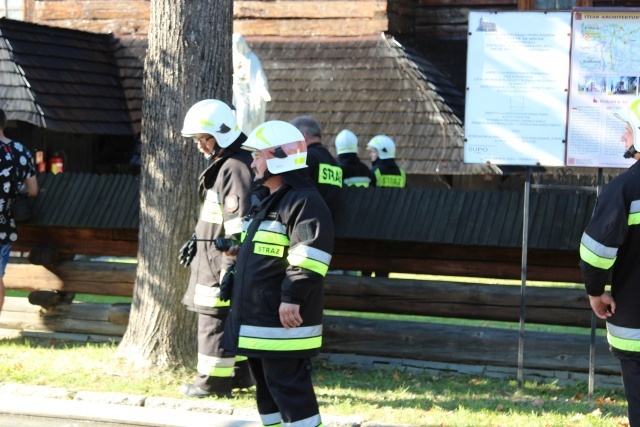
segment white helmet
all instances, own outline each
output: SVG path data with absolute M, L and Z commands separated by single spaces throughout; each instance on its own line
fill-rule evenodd
M 391 159 L 395 158 L 395 144 L 393 140 L 389 137 L 385 135 L 377 135 L 370 140 L 367 145 L 367 149 L 376 149 L 378 153 L 378 159 Z
M 630 124 L 633 132 L 633 146 L 625 153 L 625 157 L 631 158 L 635 153 L 640 152 L 640 97 L 636 97 L 634 100 L 614 113 L 615 117 Z
M 220 147 L 225 148 L 229 146 L 237 139 L 241 132 L 240 128 L 237 125 L 235 117 L 231 109 L 228 105 L 221 101 L 213 99 L 207 99 L 194 104 L 187 113 L 184 120 L 184 125 L 181 134 L 185 137 L 193 137 L 198 134 L 209 134 L 213 136 Z
M 243 143 L 242 148 L 253 151 L 262 151 L 266 157 L 267 168 L 270 173 L 275 174 L 301 169 L 306 167 L 307 151 L 306 143 L 303 134 L 292 124 L 282 121 L 275 120 L 266 122 L 260 125 L 253 130 L 246 141 Z
M 336 136 L 335 143 L 336 150 L 337 154 L 354 153 L 358 153 L 358 141 L 356 135 L 348 129 L 344 129 Z

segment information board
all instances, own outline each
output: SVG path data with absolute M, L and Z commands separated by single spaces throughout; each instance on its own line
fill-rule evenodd
M 640 9 L 623 9 L 575 8 L 572 13 L 572 42 L 567 141 L 567 166 L 628 168 L 636 160 L 622 158 L 625 151 L 624 144 L 621 139 L 626 123 L 614 117 L 613 113 L 623 107 L 638 94 L 638 80 L 640 72 Z
M 467 68 L 467 88 L 465 108 L 465 136 L 464 163 L 488 163 L 502 165 L 525 165 L 564 166 L 566 150 L 567 106 L 569 78 L 569 54 L 571 39 L 571 12 L 492 12 L 470 11 L 469 16 L 469 26 Z

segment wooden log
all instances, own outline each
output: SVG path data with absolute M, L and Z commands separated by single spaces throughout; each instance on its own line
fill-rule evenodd
M 80 261 L 63 261 L 49 269 L 44 266 L 37 266 L 14 260 L 7 265 L 4 282 L 6 289 L 26 290 L 31 291 L 39 289 L 46 289 L 77 293 L 132 297 L 137 265 L 127 263 Z
M 304 37 L 309 36 L 339 36 L 339 37 L 368 35 L 377 34 L 388 30 L 388 22 L 386 18 L 368 19 L 356 18 L 352 19 L 280 19 L 276 20 L 258 19 L 235 19 L 233 30 L 246 36 L 281 36 L 285 37 L 300 36 Z
M 122 336 L 126 330 L 126 324 L 109 322 L 109 313 L 112 307 L 108 304 L 84 303 L 75 302 L 67 306 L 59 306 L 52 310 L 48 310 L 29 304 L 26 298 L 7 297 L 0 316 L 0 328 L 33 331 L 49 331 Z
M 345 353 L 462 364 L 517 367 L 518 343 L 519 330 L 514 330 L 428 323 L 385 321 L 336 316 L 325 316 L 324 321 L 322 351 L 330 353 Z M 561 370 L 575 372 L 588 372 L 589 362 L 589 335 L 533 332 L 525 332 L 524 367 L 530 369 Z M 609 352 L 605 337 L 598 336 L 596 341 L 596 373 L 611 375 L 620 374 L 619 363 Z
M 327 275 L 325 279 L 325 305 L 326 309 L 378 313 L 404 314 L 439 317 L 519 322 L 521 286 L 461 283 L 438 281 L 407 280 Z M 584 327 L 590 327 L 591 317 L 591 309 L 585 292 L 581 289 L 575 289 L 527 286 L 525 294 L 526 309 L 524 319 L 528 323 Z M 604 328 L 604 322 L 599 319 L 598 325 Z
M 385 15 L 386 1 L 370 0 L 366 1 L 275 1 L 271 2 L 257 1 L 234 1 L 234 19 L 274 19 L 307 18 L 316 19 L 339 18 L 344 19 L 381 17 Z

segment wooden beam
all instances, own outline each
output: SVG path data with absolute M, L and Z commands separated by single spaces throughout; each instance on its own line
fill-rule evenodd
M 368 19 L 355 18 L 353 19 L 280 19 L 275 20 L 267 19 L 238 19 L 234 20 L 234 31 L 242 34 L 246 36 L 284 36 L 288 37 L 295 36 L 357 36 L 377 34 L 388 30 L 388 23 L 386 18 Z
M 463 364 L 517 367 L 518 343 L 518 330 L 414 322 L 388 321 L 336 316 L 325 316 L 323 323 L 323 342 L 322 351 L 329 353 L 346 353 L 393 358 Z M 589 335 L 534 332 L 526 332 L 524 344 L 524 369 L 535 369 L 556 370 L 587 373 L 589 366 Z M 619 361 L 610 354 L 605 337 L 599 335 L 596 339 L 596 374 L 620 375 Z
M 362 1 L 245 1 L 234 1 L 234 19 L 278 19 L 305 18 L 316 19 L 339 18 L 346 20 L 357 18 L 366 18 L 370 19 L 383 17 L 386 13 L 387 1 L 369 0 Z

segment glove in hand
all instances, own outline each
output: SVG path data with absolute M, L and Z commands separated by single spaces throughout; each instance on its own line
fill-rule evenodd
M 184 267 L 188 267 L 191 263 L 197 252 L 196 239 L 195 232 L 186 243 L 180 248 L 179 253 L 179 258 L 180 264 L 184 266 Z
M 225 302 L 230 300 L 233 287 L 234 278 L 235 274 L 235 262 L 229 266 L 220 284 L 220 290 L 219 297 L 220 301 Z

